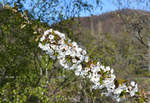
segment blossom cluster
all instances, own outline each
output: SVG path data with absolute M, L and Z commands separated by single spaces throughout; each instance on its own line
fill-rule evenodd
M 133 81 L 130 82 L 132 83 L 122 82 L 124 83 L 119 83 L 119 82 L 114 74 L 114 70 L 112 69 L 108 66 L 103 66 L 100 62 L 96 61 L 96 62 L 91 60 L 87 54 L 86 50 L 82 49 L 76 42 L 70 40 L 69 38 L 65 37 L 65 34 L 50 29 L 46 31 L 45 31 L 41 38 L 40 37 L 39 47 L 49 55 L 50 57 L 51 58 L 55 60 L 56 59 L 58 60 L 60 65 L 65 69 L 70 70 L 74 70 L 75 74 L 75 75 L 80 76 L 84 78 L 89 78 L 89 80 L 93 83 L 92 88 L 95 89 L 105 89 L 105 92 L 102 93 L 106 95 L 106 96 L 110 96 L 119 102 L 121 100 L 121 96 L 124 95 L 135 96 L 138 91 L 138 87 L 136 83 Z

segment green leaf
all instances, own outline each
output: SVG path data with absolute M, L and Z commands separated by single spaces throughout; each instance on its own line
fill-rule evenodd
M 100 77 L 100 82 L 101 86 L 103 83 L 103 79 L 104 78 Z

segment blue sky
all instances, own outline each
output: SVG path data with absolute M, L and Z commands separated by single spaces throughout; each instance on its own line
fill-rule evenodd
M 150 11 L 149 4 L 146 6 L 146 2 L 148 2 L 150 0 L 119 0 L 122 4 L 121 6 L 124 8 L 127 8 L 138 9 Z M 118 0 L 105 0 L 101 0 L 102 4 L 101 7 L 102 5 L 102 9 L 100 8 L 95 8 L 93 12 L 94 15 L 98 15 L 103 13 L 113 11 L 118 9 L 119 8 L 118 4 Z M 30 5 L 29 4 L 31 0 L 25 0 L 23 1 L 25 1 L 24 4 L 24 5 L 26 9 L 30 9 Z M 7 1 L 11 2 L 14 1 L 18 1 L 16 0 L 0 0 L 0 2 Z M 88 13 L 87 12 L 83 12 L 82 15 L 83 16 L 88 16 Z M 90 3 L 94 3 L 92 2 L 96 0 L 94 0 L 85 0 L 89 2 Z M 36 0 L 32 0 L 33 1 L 38 1 Z M 41 1 L 43 0 L 39 0 Z
M 92 10 L 92 12 L 91 12 L 93 15 L 99 15 L 106 12 L 114 11 L 118 9 L 122 9 L 122 8 L 140 9 L 140 10 L 146 10 L 146 11 L 150 11 L 150 4 L 149 4 L 150 0 L 101 0 L 101 6 L 98 6 L 97 8 L 94 1 L 96 1 L 96 0 L 83 0 L 89 3 L 89 4 L 94 4 L 95 5 L 94 9 Z M 24 0 L 23 5 L 24 5 L 24 9 L 31 10 L 32 7 L 38 0 Z M 58 8 L 57 8 L 57 11 L 59 8 L 63 8 L 64 7 L 63 5 L 68 3 L 69 6 L 71 6 L 69 5 L 69 1 L 71 1 L 71 0 L 60 0 L 61 1 Z M 90 15 L 90 13 L 86 11 L 83 11 L 80 13 L 80 16 L 84 17 L 83 16 L 89 16 Z M 37 9 L 35 9 L 36 14 L 34 14 L 36 18 L 36 16 L 39 16 L 40 15 L 39 10 L 37 6 Z M 9 1 L 9 2 L 13 2 L 18 0 L 0 0 L 0 2 Z M 51 15 L 50 16 L 57 17 L 57 15 L 53 14 L 50 12 L 50 9 L 49 12 L 46 13 Z M 70 14 L 65 14 L 66 13 L 65 8 L 63 9 L 62 13 L 64 13 L 65 15 L 70 15 Z M 46 16 L 44 17 L 44 21 L 46 21 L 47 19 L 49 19 L 49 16 Z M 39 2 L 45 1 L 44 0 L 39 0 Z M 51 10 L 52 12 L 55 8 Z M 118 4 L 118 1 L 119 1 L 119 4 Z M 59 13 L 61 10 L 59 10 Z M 45 0 L 46 2 L 47 0 Z M 31 3 L 31 2 L 33 2 Z M 148 3 L 146 4 L 146 3 Z
M 148 11 L 150 11 L 150 0 L 119 0 L 121 3 L 121 8 L 119 4 L 118 5 L 118 0 L 102 0 L 102 9 L 101 10 L 96 8 L 94 12 L 96 12 L 93 14 L 97 15 L 107 12 L 113 11 L 124 8 L 137 9 Z M 88 0 L 90 1 L 92 0 Z

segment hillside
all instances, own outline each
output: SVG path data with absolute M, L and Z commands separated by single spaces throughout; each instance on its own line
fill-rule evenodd
M 118 77 L 125 78 L 130 80 L 133 79 L 140 83 L 142 87 L 146 89 L 146 90 L 150 90 L 149 86 L 150 84 L 149 80 L 150 82 L 149 76 L 150 78 L 150 72 L 148 71 L 149 59 L 148 52 L 148 48 L 147 44 L 150 37 L 149 32 L 150 34 L 150 13 L 148 12 L 143 11 L 139 10 L 124 9 L 122 10 L 121 10 L 105 13 L 101 15 L 97 16 L 86 17 L 78 18 L 72 18 L 74 19 L 64 21 L 57 24 L 54 24 L 52 27 L 57 29 L 68 34 L 68 36 L 74 40 L 78 41 L 80 44 L 86 47 L 88 51 L 90 56 L 94 59 L 99 59 L 104 65 L 108 65 L 115 69 L 116 70 L 116 74 L 118 74 Z M 73 28 L 67 31 L 67 27 Z

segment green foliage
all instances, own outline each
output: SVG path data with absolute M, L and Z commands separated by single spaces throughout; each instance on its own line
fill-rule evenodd
M 42 88 L 41 78 L 45 77 L 43 76 L 39 76 L 40 74 L 40 68 L 44 69 L 42 70 L 44 71 L 46 63 L 50 63 L 46 66 L 50 69 L 52 68 L 53 63 L 54 62 L 49 59 L 50 60 L 45 62 L 43 58 L 41 63 L 40 58 L 41 52 L 38 46 L 38 42 L 35 42 L 35 39 L 39 33 L 35 34 L 34 33 L 36 30 L 32 28 L 35 25 L 39 26 L 43 29 L 45 25 L 41 24 L 37 21 L 32 22 L 32 24 L 28 24 L 26 20 L 22 17 L 20 13 L 14 12 L 13 9 L 2 9 L 4 10 L 0 10 L 0 60 L 0 89 L 0 102 L 5 103 L 3 102 L 10 103 L 24 103 L 29 99 L 31 95 L 36 96 L 44 103 L 43 100 L 46 103 L 46 94 L 44 97 L 41 93 L 45 91 L 43 87 Z
M 14 9 L 4 9 L 0 11 L 0 48 L 0 84 L 0 102 L 5 103 L 3 102 L 10 103 L 38 103 L 36 102 L 45 103 L 51 103 L 55 102 L 60 103 L 62 102 L 66 103 L 74 101 L 78 102 L 87 100 L 89 101 L 98 101 L 94 98 L 99 98 L 99 93 L 93 94 L 93 91 L 91 89 L 91 84 L 88 80 L 84 80 L 74 75 L 73 71 L 68 71 L 64 70 L 58 66 L 57 62 L 50 59 L 48 55 L 43 54 L 39 48 L 37 48 L 40 35 L 44 30 L 48 29 L 48 25 L 38 22 L 40 21 L 32 21 L 31 20 L 29 24 L 22 16 L 22 15 Z M 39 27 L 41 29 L 39 32 Z

